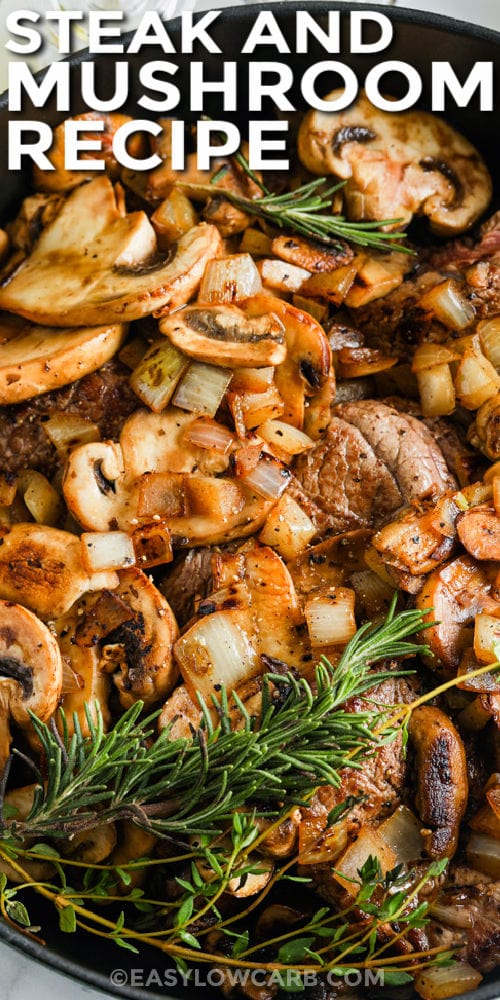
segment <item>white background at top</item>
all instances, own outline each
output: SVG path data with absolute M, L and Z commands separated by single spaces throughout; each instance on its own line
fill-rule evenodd
M 61 1000 L 103 1000 L 110 995 L 91 989 L 65 977 L 19 954 L 0 942 L 0 1000 L 53 1000 L 57 997 Z M 398 0 L 397 6 L 445 14 L 467 21 L 485 25 L 500 30 L 500 0 L 413 0 L 407 3 Z M 78 939 L 73 937 L 70 944 L 76 949 L 79 945 L 91 965 L 92 940 L 88 937 Z M 0 37 L 7 10 L 13 8 L 9 0 L 0 0 Z M 16 6 L 23 9 L 40 8 L 40 4 L 32 4 L 27 0 L 17 0 Z M 117 947 L 116 967 L 120 967 L 120 951 Z M 0 59 L 5 67 L 5 54 L 1 53 Z M 71 0 L 63 5 L 71 9 Z M 144 1000 L 147 1000 L 148 991 L 144 989 Z M 211 4 L 204 2 L 201 6 L 208 8 Z M 223 6 L 218 1 L 213 6 Z M 136 965 L 141 966 L 139 958 Z M 176 8 L 182 9 L 181 3 Z M 189 3 L 190 8 L 196 5 Z

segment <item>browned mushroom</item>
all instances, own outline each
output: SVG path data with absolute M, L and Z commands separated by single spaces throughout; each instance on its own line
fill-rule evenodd
M 422 706 L 414 710 L 410 720 L 409 733 L 416 755 L 417 788 L 416 803 L 420 818 L 431 829 L 423 833 L 424 848 L 431 858 L 452 858 L 457 848 L 460 825 L 464 815 L 468 796 L 467 766 L 464 745 L 458 732 L 447 715 L 439 709 L 431 706 Z

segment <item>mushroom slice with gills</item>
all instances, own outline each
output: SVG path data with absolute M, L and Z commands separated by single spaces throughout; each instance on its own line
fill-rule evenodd
M 478 506 L 460 514 L 457 519 L 457 530 L 459 539 L 468 552 L 477 560 L 485 560 L 500 561 L 500 519 L 493 508 Z
M 423 847 L 431 858 L 452 858 L 457 848 L 460 826 L 467 805 L 468 793 L 467 763 L 464 746 L 460 735 L 447 715 L 438 708 L 431 706 L 420 706 L 413 711 L 409 724 L 409 737 L 416 754 L 417 809 L 424 824 L 431 828 L 423 833 Z
M 10 716 L 22 729 L 29 730 L 32 724 L 29 712 L 33 713 L 43 722 L 47 722 L 55 711 L 61 695 L 63 671 L 62 660 L 56 638 L 42 621 L 26 608 L 3 599 L 0 603 L 0 700 L 2 708 L 2 720 L 0 730 L 0 771 L 3 773 L 10 751 L 11 737 L 9 723 Z
M 349 218 L 356 220 L 398 220 L 392 228 L 408 224 L 414 214 L 428 215 L 432 230 L 440 235 L 458 234 L 469 228 L 487 208 L 492 195 L 492 182 L 486 166 L 476 149 L 452 127 L 432 114 L 421 111 L 393 112 L 375 108 L 362 92 L 356 102 L 340 112 L 312 110 L 305 115 L 298 133 L 298 152 L 301 162 L 315 175 L 333 174 L 347 182 L 343 190 Z M 336 89 L 325 98 L 335 102 L 344 92 Z
M 7 601 L 21 602 L 45 620 L 52 620 L 66 613 L 74 603 L 85 593 L 106 588 L 113 590 L 118 584 L 118 575 L 113 571 L 101 572 L 90 574 L 84 566 L 80 538 L 69 532 L 46 526 L 30 523 L 16 523 L 1 537 L 0 552 L 0 598 Z
M 118 690 L 120 703 L 125 710 L 139 700 L 147 707 L 166 699 L 177 679 L 178 672 L 172 656 L 173 645 L 178 635 L 177 623 L 169 604 L 149 578 L 139 570 L 132 569 L 119 572 L 119 584 L 114 592 L 130 609 L 133 617 L 121 624 L 108 635 L 102 649 L 101 668 L 113 674 L 113 681 Z
M 206 263 L 221 251 L 221 238 L 215 227 L 203 224 L 194 227 L 180 238 L 173 253 L 166 257 L 158 255 L 155 232 L 144 212 L 140 211 L 121 216 L 111 183 L 105 176 L 76 188 L 69 196 L 53 222 L 44 229 L 32 253 L 0 289 L 0 307 L 43 325 L 59 327 L 99 325 L 134 320 L 163 309 L 184 305 L 195 292 L 203 274 Z
M 285 360 L 276 367 L 274 380 L 285 406 L 283 420 L 303 430 L 306 399 L 313 404 L 318 393 L 329 383 L 329 394 L 333 395 L 334 386 L 332 382 L 331 349 L 326 335 L 320 324 L 306 311 L 295 307 L 281 299 L 265 295 L 257 295 L 240 304 L 251 315 L 256 315 L 265 309 L 270 310 L 280 319 L 284 326 L 287 352 Z M 315 433 L 312 426 L 307 433 Z
M 269 658 L 280 661 L 290 668 L 294 667 L 303 672 L 305 667 L 310 661 L 310 647 L 305 630 L 300 628 L 304 621 L 291 575 L 279 555 L 269 547 L 255 544 L 245 554 L 245 579 L 251 595 L 251 604 L 257 630 L 257 640 L 259 652 Z
M 74 677 L 74 684 L 63 692 L 60 706 L 65 713 L 65 726 L 70 737 L 75 732 L 75 714 L 84 737 L 90 736 L 89 722 L 87 716 L 87 710 L 93 722 L 97 722 L 99 708 L 105 731 L 109 726 L 111 716 L 108 705 L 110 690 L 110 677 L 100 669 L 100 655 L 97 645 L 81 646 L 75 642 L 76 631 L 82 623 L 90 600 L 84 596 L 68 614 L 57 619 L 54 623 L 55 630 L 66 673 L 71 671 Z M 55 721 L 62 733 L 62 719 L 58 712 Z
M 119 444 L 109 441 L 104 442 L 91 442 L 78 446 L 71 451 L 65 468 L 62 486 L 65 500 L 69 511 L 83 528 L 96 531 L 127 530 L 133 525 L 137 507 L 137 489 L 134 490 L 133 484 L 126 481 L 123 464 L 123 455 Z
M 190 514 L 183 516 L 169 518 L 168 524 L 173 540 L 179 547 L 194 547 L 210 545 L 220 545 L 238 539 L 242 539 L 254 534 L 262 528 L 270 511 L 277 501 L 276 499 L 266 499 L 256 491 L 246 486 L 239 480 L 238 485 L 243 497 L 243 503 L 235 513 L 227 513 L 223 523 L 220 517 L 200 514 Z
M 2 313 L 0 317 L 0 404 L 5 405 L 20 402 L 69 384 L 95 371 L 112 358 L 124 340 L 126 327 L 120 324 L 64 330 L 33 325 L 18 317 Z
M 190 305 L 159 322 L 160 331 L 177 347 L 194 359 L 224 367 L 238 366 L 255 368 L 277 365 L 284 361 L 287 351 L 282 322 L 268 306 L 259 314 L 247 315 L 245 308 L 230 304 Z
M 280 236 L 273 239 L 271 248 L 273 253 L 282 260 L 305 269 L 313 273 L 330 273 L 347 264 L 354 258 L 354 252 L 348 244 L 340 240 L 332 246 L 296 235 L 291 236 Z
M 424 622 L 432 624 L 421 634 L 421 640 L 430 647 L 432 656 L 428 658 L 428 664 L 448 676 L 455 676 L 463 651 L 473 646 L 473 629 L 475 616 L 482 611 L 496 616 L 500 610 L 500 605 L 492 595 L 492 583 L 489 577 L 489 567 L 477 563 L 468 555 L 462 555 L 429 574 L 416 598 L 416 607 L 425 613 Z
M 186 413 L 175 407 L 170 407 L 158 414 L 145 409 L 138 410 L 125 421 L 120 436 L 120 441 L 127 480 L 131 481 L 150 472 L 192 473 L 196 471 L 204 475 L 217 475 L 227 470 L 229 463 L 229 454 L 198 446 L 188 439 L 189 431 L 199 420 L 196 414 Z

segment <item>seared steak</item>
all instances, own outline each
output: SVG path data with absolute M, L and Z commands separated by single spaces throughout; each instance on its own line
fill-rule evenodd
M 161 591 L 167 599 L 181 628 L 191 619 L 195 612 L 195 601 L 207 597 L 213 588 L 213 563 L 214 549 L 201 547 L 180 554 L 176 560 L 167 570 L 159 586 Z
M 50 477 L 58 467 L 58 455 L 43 429 L 44 419 L 54 412 L 66 412 L 75 413 L 98 424 L 103 438 L 118 439 L 123 422 L 141 404 L 128 382 L 130 371 L 115 358 L 95 372 L 63 388 L 39 396 L 25 403 L 0 407 L 0 470 L 16 473 L 28 468 L 40 470 Z
M 313 449 L 299 457 L 295 466 L 295 473 L 300 485 L 310 501 L 309 511 L 319 531 L 341 532 L 358 527 L 378 527 L 392 518 L 398 509 L 417 498 L 437 497 L 457 484 L 449 471 L 441 451 L 425 424 L 411 416 L 375 400 L 360 400 L 333 407 L 333 417 L 326 434 Z

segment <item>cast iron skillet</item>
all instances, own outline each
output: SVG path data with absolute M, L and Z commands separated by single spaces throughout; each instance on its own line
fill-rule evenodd
M 121 968 L 130 984 L 130 970 L 140 968 L 162 971 L 169 964 L 152 948 L 137 957 L 97 938 L 60 934 L 50 909 L 35 898 L 29 908 L 33 922 L 42 924 L 46 948 L 0 921 L 0 937 L 18 950 L 68 975 L 111 994 L 136 1000 L 165 1000 L 167 996 L 188 999 L 196 987 L 159 988 L 112 984 L 110 971 Z M 373 5 L 370 9 L 382 11 L 394 21 L 395 37 L 390 49 L 375 55 L 349 56 L 346 33 L 343 52 L 338 58 L 350 63 L 361 80 L 372 65 L 382 60 L 397 59 L 414 65 L 424 80 L 424 90 L 420 106 L 430 109 L 430 77 L 432 60 L 449 60 L 463 80 L 476 60 L 498 60 L 500 56 L 500 33 L 437 15 Z M 256 5 L 225 10 L 210 30 L 228 59 L 236 59 L 240 78 L 239 115 L 228 115 L 215 103 L 206 109 L 214 118 L 232 118 L 244 126 L 247 115 L 247 90 L 244 71 L 248 59 L 271 59 L 268 46 L 249 57 L 240 55 L 243 42 L 260 8 Z M 495 152 L 495 137 L 498 133 L 500 110 L 500 74 L 496 74 L 494 112 L 479 112 L 476 101 L 464 109 L 449 108 L 445 118 L 466 135 L 482 152 L 493 175 L 497 192 L 496 203 L 500 203 L 500 161 Z M 0 170 L 0 215 L 5 219 L 14 215 L 19 201 L 29 190 L 28 176 L 7 172 L 5 155 Z M 98 60 L 100 95 L 104 98 L 110 83 L 110 56 L 93 57 L 83 51 L 70 59 L 74 74 L 82 61 L 93 58 Z M 303 4 L 288 0 L 270 5 L 288 38 L 294 38 L 291 31 L 295 11 L 305 8 Z M 498 1000 L 500 993 L 500 969 L 482 983 L 478 991 L 466 995 L 473 1000 Z M 330 58 L 313 40 L 309 55 L 291 56 L 297 81 L 311 62 Z M 27 103 L 20 118 L 36 120 L 42 116 L 52 125 L 68 116 L 57 112 L 53 102 L 42 112 Z M 346 14 L 352 8 L 349 3 L 307 2 L 307 10 L 316 17 L 326 16 L 326 10 L 335 8 Z M 162 58 L 162 53 L 149 46 L 144 53 L 130 56 L 120 55 L 119 59 L 129 58 L 135 73 L 143 61 Z M 179 72 L 175 80 L 182 92 L 187 90 L 188 56 L 169 56 L 169 60 L 178 62 Z M 0 100 L 0 149 L 5 150 L 9 116 L 5 94 Z M 215 79 L 219 78 L 221 56 L 195 52 L 193 58 L 203 58 Z M 134 103 L 140 95 L 132 89 L 126 112 L 145 118 L 145 112 Z M 203 986 L 208 1000 L 221 1000 L 218 991 Z M 174 40 L 179 36 L 179 21 L 169 23 L 169 32 Z M 76 98 L 71 113 L 80 113 L 86 109 Z M 299 87 L 290 99 L 297 107 L 301 107 Z M 178 117 L 190 118 L 189 109 L 177 109 Z M 398 1000 L 408 995 L 400 987 L 397 991 Z M 279 55 L 279 61 L 287 60 L 287 55 Z M 395 996 L 388 991 L 381 996 Z

